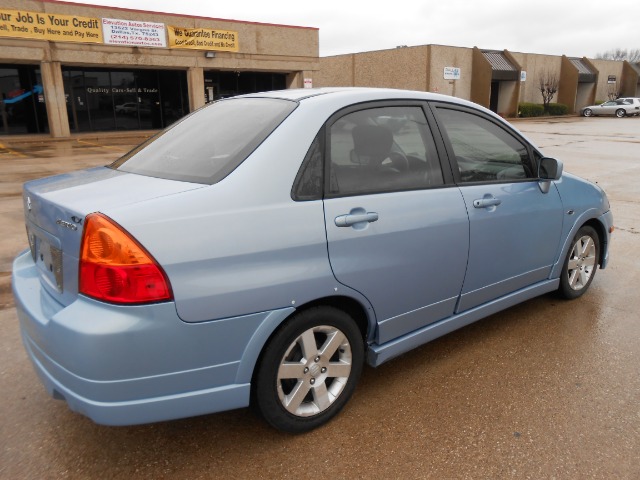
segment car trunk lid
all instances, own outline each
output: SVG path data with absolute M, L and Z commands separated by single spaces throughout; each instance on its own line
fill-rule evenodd
M 43 287 L 61 304 L 68 305 L 78 296 L 78 261 L 83 229 L 83 223 L 87 214 L 115 207 L 120 207 L 203 187 L 205 185 L 164 179 L 117 171 L 106 167 L 101 167 L 28 182 L 24 185 L 23 198 L 26 228 L 32 257 L 36 265 L 38 274 Z

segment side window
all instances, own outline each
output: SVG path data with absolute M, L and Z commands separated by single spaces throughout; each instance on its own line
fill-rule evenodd
M 516 181 L 531 178 L 536 178 L 534 164 L 525 145 L 500 126 L 483 117 L 467 112 L 442 108 L 438 108 L 438 118 L 448 137 L 455 156 L 461 181 L 466 182 Z
M 322 140 L 324 137 L 321 131 L 315 138 L 310 147 L 295 180 L 291 195 L 294 200 L 301 201 L 318 200 L 322 198 L 323 182 L 323 169 Z
M 418 189 L 442 185 L 443 177 L 435 147 L 424 113 L 420 107 L 397 106 L 367 109 L 345 115 L 332 124 L 328 130 L 329 196 L 336 196 Z

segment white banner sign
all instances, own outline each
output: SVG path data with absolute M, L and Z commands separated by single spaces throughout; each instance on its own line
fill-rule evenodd
M 461 69 L 458 67 L 444 67 L 444 79 L 449 80 L 459 80 L 461 77 Z
M 102 24 L 104 44 L 137 46 L 146 47 L 167 47 L 165 28 L 164 23 L 158 23 L 118 19 L 102 18 Z

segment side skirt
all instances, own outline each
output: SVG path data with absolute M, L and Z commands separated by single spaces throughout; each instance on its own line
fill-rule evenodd
M 382 344 L 369 346 L 367 360 L 370 365 L 376 367 L 391 359 L 417 347 L 507 308 L 523 302 L 527 300 L 558 289 L 560 280 L 556 279 L 547 280 L 517 291 L 505 296 L 422 328 Z

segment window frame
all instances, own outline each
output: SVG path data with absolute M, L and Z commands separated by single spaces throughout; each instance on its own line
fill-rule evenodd
M 516 131 L 485 112 L 467 106 L 444 102 L 433 101 L 428 103 L 433 111 L 434 120 L 437 126 L 437 130 L 445 147 L 447 156 L 455 183 L 459 186 L 470 185 L 517 183 L 539 181 L 539 161 L 536 157 L 535 152 L 541 157 L 544 156 L 534 148 L 526 138 L 521 135 Z M 532 176 L 520 179 L 511 178 L 479 181 L 463 181 L 461 177 L 454 149 L 445 127 L 444 122 L 438 117 L 438 109 L 443 109 L 452 110 L 477 116 L 489 122 L 499 128 L 518 142 L 523 145 L 528 155 Z
M 394 193 L 406 191 L 424 190 L 450 187 L 454 183 L 452 174 L 447 161 L 443 156 L 445 149 L 439 138 L 434 132 L 434 124 L 433 115 L 426 101 L 422 100 L 384 100 L 359 103 L 340 109 L 328 118 L 323 127 L 324 143 L 323 147 L 324 177 L 323 198 L 327 199 L 369 195 Z M 429 139 L 424 138 L 425 134 L 430 135 L 436 157 L 443 179 L 443 183 L 439 185 L 431 185 L 414 188 L 404 188 L 388 190 L 373 190 L 364 192 L 344 193 L 331 193 L 330 188 L 331 179 L 330 174 L 331 160 L 330 156 L 331 140 L 331 127 L 342 118 L 353 113 L 388 107 L 400 107 L 419 108 L 426 120 L 424 134 L 421 130 L 422 141 L 426 148 Z

